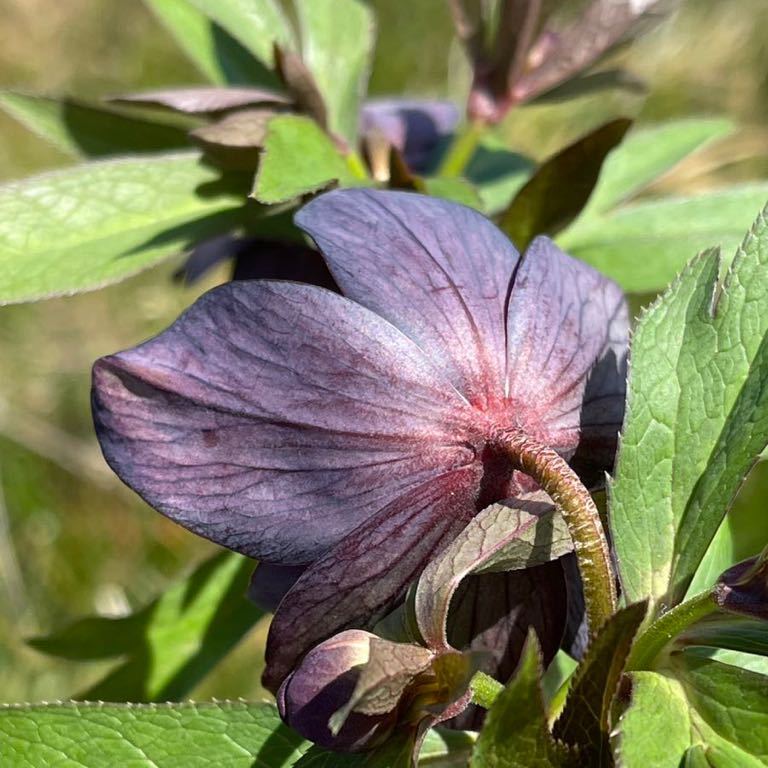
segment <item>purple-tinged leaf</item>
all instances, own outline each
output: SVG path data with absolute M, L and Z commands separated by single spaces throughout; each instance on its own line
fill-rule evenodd
M 720 607 L 728 612 L 746 615 L 768 621 L 768 546 L 762 554 L 733 566 L 722 574 L 714 588 L 714 594 L 715 600 Z
M 361 134 L 365 137 L 376 133 L 382 136 L 402 154 L 408 167 L 416 173 L 422 173 L 427 170 L 431 157 L 442 140 L 453 132 L 459 121 L 459 111 L 453 102 L 444 101 L 388 98 L 368 101 L 363 106 L 361 112 Z
M 266 138 L 269 121 L 277 113 L 266 109 L 246 109 L 225 116 L 219 120 L 196 129 L 190 133 L 190 139 L 204 150 L 207 158 L 215 164 L 226 169 L 241 170 L 246 171 L 255 169 L 258 165 L 262 147 Z
M 154 90 L 116 96 L 109 99 L 110 102 L 130 106 L 153 107 L 166 109 L 187 114 L 201 115 L 218 113 L 250 106 L 265 105 L 287 105 L 292 102 L 286 95 L 270 89 L 250 87 L 209 87 L 201 86 Z
M 666 8 L 675 4 L 666 0 L 594 0 L 579 18 L 563 28 L 546 32 L 546 52 L 538 66 L 534 66 L 516 82 L 511 94 L 513 103 L 528 101 L 537 95 L 545 92 L 590 67 L 617 46 L 627 41 L 663 18 Z M 537 45 L 543 43 L 541 38 Z
M 534 434 L 538 429 L 538 439 L 570 458 L 579 439 L 609 462 L 603 469 L 610 469 L 623 414 L 626 355 L 629 331 L 627 306 L 620 288 L 590 267 L 567 256 L 549 239 L 540 236 L 529 248 L 517 273 L 508 311 L 508 335 L 509 355 L 507 395 L 511 402 L 532 411 L 526 416 L 533 421 L 528 428 Z
M 537 541 L 537 532 L 545 535 L 553 530 L 554 506 L 547 495 L 540 491 L 487 508 L 474 517 L 466 528 L 456 537 L 442 554 L 431 562 L 419 579 L 415 597 L 416 615 L 420 630 L 428 646 L 441 651 L 449 648 L 447 621 L 452 599 L 462 581 L 520 540 L 531 543 Z M 539 553 L 543 555 L 546 549 L 545 543 Z M 526 567 L 518 562 L 517 567 Z
M 297 564 L 310 562 L 390 502 L 451 469 L 472 463 L 476 453 L 465 441 L 476 429 L 463 399 L 436 373 L 419 348 L 383 319 L 347 299 L 311 286 L 256 281 L 227 284 L 205 295 L 166 332 L 138 347 L 98 361 L 94 367 L 93 414 L 104 455 L 121 478 L 157 509 L 193 531 L 230 548 L 274 563 Z
M 612 765 L 609 737 L 612 729 L 611 710 L 635 635 L 646 614 L 647 602 L 634 604 L 618 612 L 602 628 L 588 649 L 584 659 L 574 673 L 565 706 L 555 724 L 553 732 L 556 739 L 578 749 L 584 765 L 605 766 Z
M 328 121 L 326 104 L 312 73 L 298 54 L 288 49 L 276 45 L 275 50 L 275 61 L 278 74 L 292 98 L 299 112 L 303 113 L 313 118 L 321 128 L 327 129 Z
M 579 139 L 544 162 L 520 190 L 502 215 L 500 226 L 520 249 L 525 249 L 537 234 L 554 235 L 574 220 L 587 203 L 596 184 L 604 161 L 608 155 L 622 140 L 631 123 L 630 119 L 620 118 L 607 123 Z
M 354 690 L 348 700 L 333 714 L 329 721 L 331 731 L 336 735 L 348 721 L 351 714 L 358 714 L 366 716 L 383 716 L 395 711 L 406 690 L 419 674 L 428 670 L 434 660 L 434 652 L 415 644 L 396 643 L 369 635 L 369 653 L 359 673 Z
M 481 472 L 475 465 L 451 471 L 399 496 L 372 518 L 352 532 L 325 556 L 312 565 L 283 600 L 270 628 L 266 654 L 267 662 L 263 683 L 274 691 L 291 670 L 298 658 L 319 641 L 349 627 L 370 625 L 383 616 L 403 595 L 408 585 L 417 578 L 429 560 L 449 543 L 468 522 L 474 513 Z
M 316 241 L 343 293 L 389 320 L 418 344 L 461 393 L 480 409 L 498 405 L 503 397 L 503 378 L 506 365 L 504 315 L 513 274 L 518 262 L 518 253 L 494 225 L 475 211 L 449 202 L 401 192 L 378 192 L 366 190 L 337 190 L 317 198 L 299 212 L 295 222 Z

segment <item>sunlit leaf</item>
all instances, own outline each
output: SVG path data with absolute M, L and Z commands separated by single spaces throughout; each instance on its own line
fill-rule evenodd
M 0 707 L 0 754 L 3 764 L 17 768 L 49 768 L 54 765 L 82 768 L 103 768 L 107 766 L 138 768 L 174 768 L 197 765 L 225 766 L 229 768 L 286 768 L 294 764 L 306 747 L 306 742 L 282 723 L 273 705 L 223 701 L 217 702 L 138 705 L 134 704 L 68 703 L 32 705 L 9 705 Z
M 301 38 L 302 59 L 311 71 L 326 104 L 329 130 L 344 138 L 353 146 L 357 135 L 361 102 L 366 90 L 374 41 L 374 17 L 367 5 L 359 0 L 302 0 L 296 4 Z
M 125 278 L 181 250 L 204 237 L 227 231 L 242 217 L 243 201 L 237 179 L 222 181 L 216 171 L 201 164 L 196 152 L 157 156 L 151 162 L 138 158 L 95 162 L 0 186 L 0 304 L 18 302 L 91 290 Z
M 274 44 L 289 45 L 293 44 L 293 32 L 282 10 L 281 4 L 275 0 L 188 0 L 189 3 L 222 28 L 247 49 L 265 66 L 271 68 L 274 62 L 273 51 Z
M 122 105 L 164 109 L 191 115 L 199 115 L 214 114 L 230 110 L 259 105 L 284 105 L 290 103 L 290 99 L 283 94 L 271 89 L 251 87 L 233 87 L 200 86 L 173 88 L 145 91 L 117 96 L 108 101 Z
M 92 617 L 81 620 L 50 636 L 31 640 L 30 645 L 47 654 L 69 659 L 83 661 L 125 656 L 126 660 L 78 698 L 113 701 L 163 701 L 184 697 L 238 643 L 263 614 L 244 597 L 254 562 L 233 554 L 222 553 L 206 561 L 184 580 L 176 584 L 140 611 L 123 618 Z
M 505 142 L 491 135 L 486 135 L 480 142 L 465 171 L 467 179 L 473 183 L 482 202 L 483 210 L 487 213 L 495 213 L 507 207 L 514 196 L 526 182 L 534 168 L 534 164 L 529 158 L 509 150 Z
M 257 61 L 245 47 L 193 5 L 191 0 L 144 0 L 144 2 L 167 29 L 197 68 L 212 82 L 245 84 L 268 82 L 270 78 L 267 69 Z
M 669 172 L 679 163 L 711 142 L 725 136 L 733 130 L 733 125 L 727 120 L 719 118 L 699 118 L 672 121 L 634 130 L 608 156 L 603 165 L 598 182 L 584 212 L 585 217 L 606 213 L 631 197 L 636 195 L 652 182 Z
M 3 91 L 0 95 L 0 107 L 36 134 L 67 153 L 76 156 L 97 157 L 124 154 L 165 151 L 189 146 L 186 131 L 176 127 L 143 119 L 131 117 L 97 105 L 91 105 L 71 99 L 58 99 Z
M 590 218 L 561 234 L 557 242 L 571 254 L 592 265 L 621 284 L 626 291 L 649 292 L 663 289 L 697 252 L 719 244 L 727 258 L 734 252 L 749 227 L 768 199 L 768 183 L 751 183 L 728 187 L 689 197 L 670 197 L 624 206 L 608 216 Z
M 346 185 L 359 183 L 343 156 L 339 152 L 331 140 L 313 120 L 300 116 L 287 115 L 274 118 L 270 122 L 253 194 L 256 199 L 263 203 L 276 203 L 292 199 L 307 193 L 317 191 L 335 183 Z
M 535 638 L 531 633 L 524 649 L 518 669 L 512 680 L 499 695 L 487 715 L 485 725 L 478 738 L 471 762 L 471 768 L 555 768 L 570 765 L 573 755 L 569 755 L 567 748 L 555 742 L 549 730 L 541 690 L 541 659 Z
M 483 210 L 483 204 L 476 188 L 466 179 L 455 177 L 433 177 L 429 178 L 417 178 L 415 182 L 417 189 L 427 194 L 460 203 L 479 210 Z
M 655 305 L 643 315 L 635 331 L 626 420 L 611 495 L 611 522 L 626 601 L 650 599 L 654 609 L 675 604 L 683 597 L 738 488 L 768 441 L 768 394 L 764 385 L 768 372 L 768 223 L 762 214 L 741 246 L 721 290 L 717 288 L 719 261 L 716 250 L 697 257 Z
M 768 678 L 726 664 L 679 654 L 668 676 L 650 671 L 632 673 L 633 686 L 631 704 L 620 720 L 616 744 L 621 766 L 628 768 L 678 768 L 689 749 L 701 748 L 712 766 L 755 768 L 768 764 Z

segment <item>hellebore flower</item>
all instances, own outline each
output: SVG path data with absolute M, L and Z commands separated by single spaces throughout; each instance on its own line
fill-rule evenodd
M 445 201 L 409 193 L 358 189 L 333 191 L 317 198 L 296 214 L 296 223 L 316 241 L 343 296 L 318 287 L 279 281 L 248 281 L 226 284 L 204 295 L 165 332 L 135 348 L 98 360 L 94 367 L 93 408 L 97 433 L 106 459 L 119 476 L 155 508 L 199 535 L 272 565 L 307 567 L 280 603 L 269 634 L 265 683 L 275 691 L 310 647 L 344 629 L 369 626 L 388 612 L 427 564 L 490 503 L 540 489 L 527 462 L 510 460 L 510 446 L 533 446 L 552 463 L 569 460 L 588 474 L 610 466 L 623 411 L 628 312 L 620 288 L 597 272 L 563 253 L 547 237 L 534 240 L 523 258 L 498 229 L 477 211 Z

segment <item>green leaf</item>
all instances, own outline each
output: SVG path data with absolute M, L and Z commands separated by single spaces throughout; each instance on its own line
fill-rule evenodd
M 540 687 L 541 671 L 541 657 L 535 635 L 531 632 L 523 650 L 518 668 L 511 681 L 499 695 L 486 716 L 485 725 L 478 738 L 471 762 L 471 768 L 556 768 L 571 764 L 568 749 L 555 742 L 549 730 Z
M 421 192 L 468 206 L 483 211 L 483 203 L 476 188 L 466 179 L 458 177 L 430 177 L 415 179 L 416 188 Z
M 653 672 L 632 673 L 633 687 L 631 706 L 620 719 L 617 746 L 621 765 L 627 768 L 678 768 L 689 749 L 701 748 L 712 766 L 729 766 L 751 768 L 768 765 L 768 677 L 717 662 L 686 655 L 676 655 L 667 676 Z
M 557 739 L 578 749 L 579 756 L 589 765 L 606 766 L 611 764 L 610 755 L 611 711 L 635 635 L 646 613 L 646 604 L 638 603 L 619 611 L 610 619 L 591 643 L 583 660 L 573 675 L 564 709 L 555 723 L 553 733 Z
M 602 164 L 609 152 L 620 142 L 631 124 L 630 120 L 622 118 L 610 122 L 584 136 L 543 163 L 517 194 L 501 217 L 500 226 L 522 252 L 537 234 L 553 234 L 566 226 L 578 215 L 587 202 L 598 178 Z
M 559 244 L 571 254 L 595 267 L 621 284 L 625 290 L 635 292 L 653 292 L 665 287 L 696 252 L 718 244 L 729 254 L 733 252 L 768 198 L 768 183 L 754 183 L 734 186 L 690 197 L 671 197 L 622 207 L 609 216 L 587 218 L 579 225 L 570 228 L 557 239 Z
M 419 755 L 419 768 L 439 768 L 453 766 L 466 766 L 477 738 L 475 733 L 450 729 L 435 728 L 429 730 L 423 742 Z
M 26 301 L 94 289 L 123 279 L 178 252 L 194 241 L 229 230 L 243 215 L 243 199 L 234 182 L 222 181 L 216 171 L 201 164 L 196 153 L 181 153 L 145 159 L 133 158 L 95 162 L 0 186 L 0 304 Z
M 367 5 L 359 0 L 301 0 L 296 5 L 301 41 L 302 59 L 311 71 L 326 105 L 329 130 L 345 139 L 353 148 L 357 137 L 360 106 L 366 92 L 375 37 L 375 25 L 373 13 Z
M 415 595 L 415 611 L 419 628 L 429 648 L 448 648 L 446 627 L 450 603 L 462 580 L 470 574 L 482 570 L 512 570 L 548 562 L 572 551 L 573 547 L 567 528 L 545 492 L 537 492 L 514 500 L 516 507 L 511 506 L 512 501 L 493 505 L 481 511 L 438 557 L 431 561 L 419 578 Z
M 755 620 L 717 614 L 712 618 L 697 623 L 688 628 L 678 641 L 682 646 L 698 646 L 727 649 L 740 652 L 760 655 L 768 657 L 768 622 L 761 620 Z
M 274 118 L 270 121 L 253 193 L 254 198 L 263 203 L 270 204 L 286 201 L 319 190 L 338 182 L 343 186 L 359 184 L 359 180 L 353 173 L 345 158 L 341 156 L 331 140 L 313 120 L 300 116 L 287 115 Z
M 727 517 L 721 524 L 696 571 L 684 599 L 691 598 L 712 587 L 724 571 L 734 563 L 735 555 L 734 540 L 730 521 Z
M 274 54 L 273 47 L 275 43 L 291 47 L 293 43 L 293 32 L 282 11 L 280 4 L 274 0 L 188 0 L 188 2 L 208 18 L 217 24 L 255 56 L 265 67 L 272 69 L 274 62 Z
M 0 107 L 40 137 L 50 142 L 66 153 L 77 156 L 96 157 L 123 154 L 164 151 L 181 148 L 190 145 L 185 130 L 169 125 L 127 116 L 103 107 L 90 105 L 71 99 L 57 99 L 3 91 L 0 95 Z
M 130 768 L 178 768 L 182 766 L 220 766 L 228 768 L 281 768 L 293 765 L 307 744 L 300 737 L 281 722 L 274 705 L 240 702 L 190 703 L 150 705 L 69 703 L 32 705 L 11 705 L 0 708 L 0 754 L 3 764 L 17 768 L 103 768 L 107 766 Z
M 634 335 L 627 413 L 617 464 L 615 481 L 611 484 L 611 523 L 626 601 L 631 602 L 649 598 L 654 610 L 681 601 L 740 484 L 768 441 L 768 392 L 764 386 L 768 373 L 768 221 L 761 215 L 739 250 L 715 302 L 720 263 L 717 252 L 710 251 L 695 259 L 661 298 L 640 319 Z
M 230 553 L 221 553 L 206 561 L 182 582 L 176 584 L 147 606 L 131 616 L 114 619 L 94 617 L 84 619 L 50 636 L 31 640 L 30 645 L 43 652 L 64 658 L 84 661 L 126 655 L 127 659 L 101 681 L 77 698 L 98 700 L 161 701 L 183 698 L 239 642 L 263 614 L 245 596 L 253 566 L 252 561 Z
M 504 141 L 491 134 L 485 134 L 480 140 L 479 145 L 465 170 L 466 177 L 474 185 L 481 200 L 482 210 L 489 214 L 495 214 L 508 206 L 513 197 L 527 181 L 535 166 L 529 158 L 509 150 Z
M 727 120 L 716 118 L 712 119 L 690 119 L 680 120 L 632 131 L 621 144 L 610 153 L 603 165 L 597 185 L 583 213 L 584 218 L 605 213 L 639 192 L 655 180 L 671 170 L 680 162 L 715 139 L 721 138 L 733 130 L 732 124 Z
M 171 34 L 193 63 L 210 81 L 220 84 L 253 84 L 273 81 L 274 77 L 261 63 L 254 59 L 251 53 L 219 26 L 215 24 L 196 8 L 192 6 L 190 0 L 144 0 L 145 3 Z

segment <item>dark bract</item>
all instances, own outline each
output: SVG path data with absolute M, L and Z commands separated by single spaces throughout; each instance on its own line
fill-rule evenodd
M 99 360 L 94 367 L 93 410 L 104 455 L 121 478 L 164 514 L 204 537 L 270 564 L 308 567 L 279 605 L 270 633 L 266 682 L 275 691 L 301 655 L 318 642 L 347 627 L 366 626 L 389 610 L 428 562 L 483 506 L 536 487 L 492 447 L 499 429 L 524 432 L 588 472 L 610 466 L 623 411 L 627 313 L 621 290 L 593 269 L 565 255 L 547 238 L 537 238 L 523 257 L 492 223 L 470 208 L 409 193 L 343 189 L 323 195 L 301 209 L 295 220 L 317 243 L 343 296 L 314 286 L 274 281 L 229 283 L 206 294 L 161 335 L 135 348 Z

